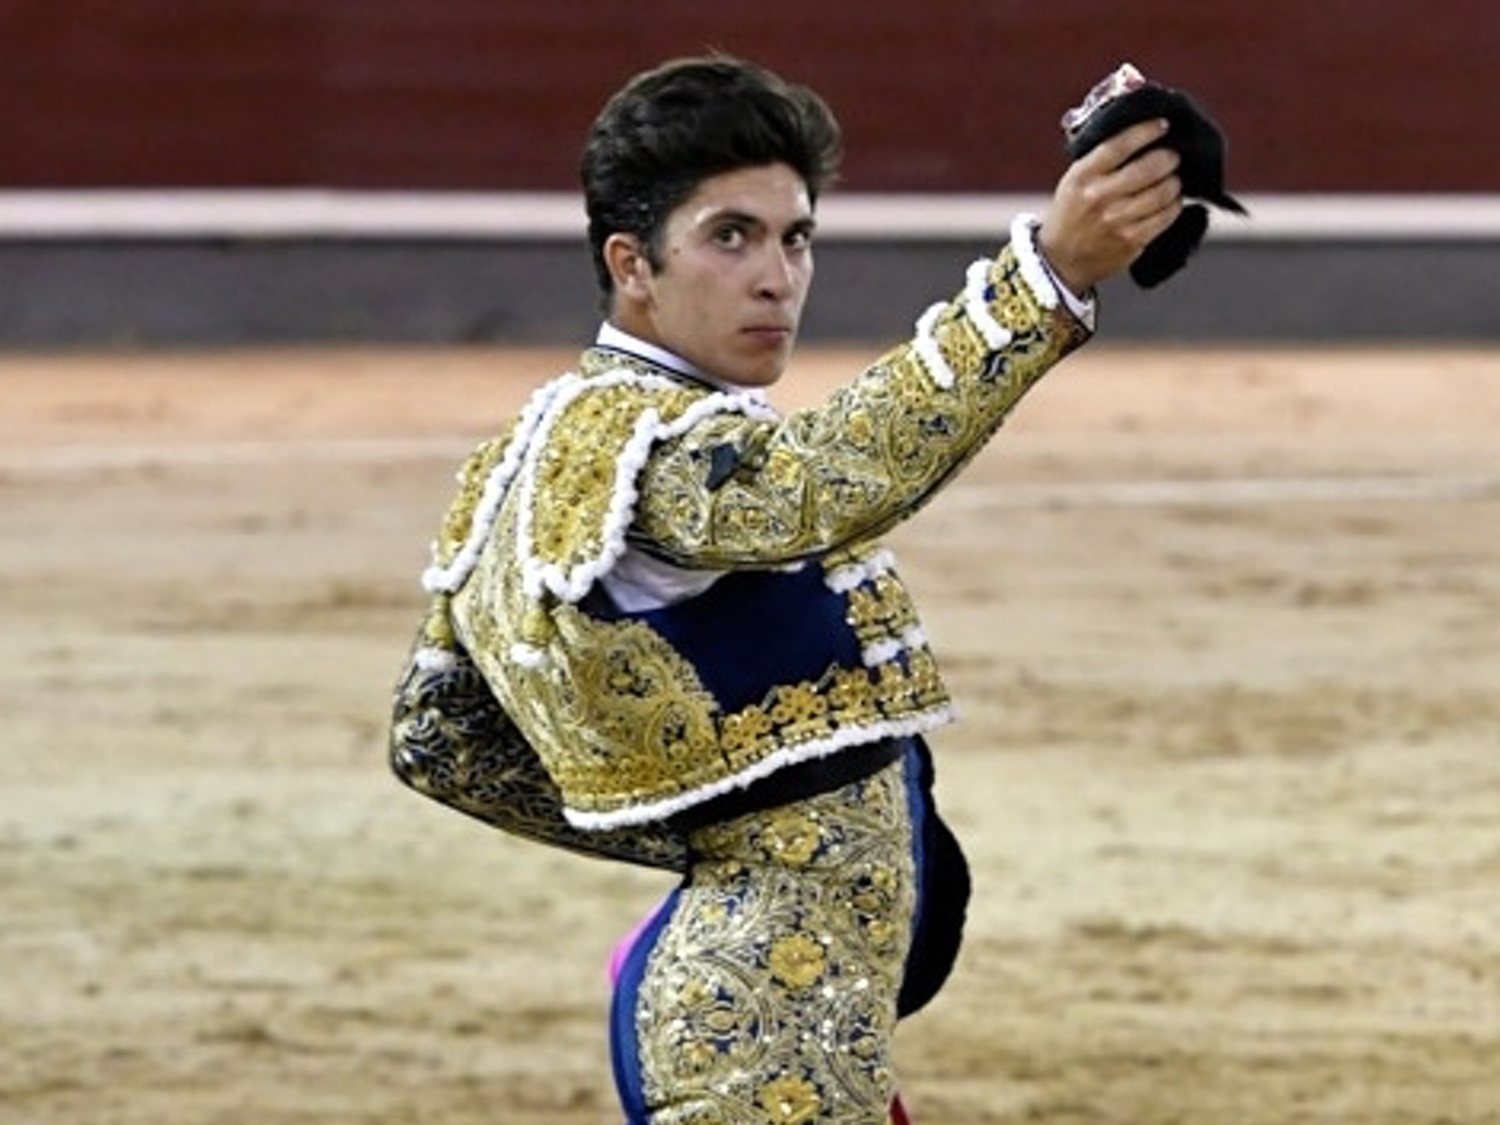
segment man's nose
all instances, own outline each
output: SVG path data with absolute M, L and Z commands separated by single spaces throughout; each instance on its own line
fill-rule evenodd
M 757 279 L 757 291 L 759 295 L 775 299 L 783 299 L 791 294 L 795 285 L 794 277 L 795 269 L 790 260 L 785 247 L 777 243 L 768 247 L 763 255 Z

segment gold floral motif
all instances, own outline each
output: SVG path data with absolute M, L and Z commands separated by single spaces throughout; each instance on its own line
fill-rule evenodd
M 775 1125 L 803 1125 L 814 1120 L 823 1105 L 815 1087 L 803 1077 L 783 1076 L 768 1083 L 761 1088 L 757 1098 L 759 1104 Z
M 816 941 L 804 934 L 798 933 L 777 940 L 771 947 L 768 960 L 771 973 L 775 979 L 792 989 L 805 989 L 816 983 L 823 975 L 825 964 L 824 951 Z
M 869 410 L 856 409 L 851 411 L 847 419 L 846 430 L 846 438 L 855 449 L 873 449 L 878 433 L 877 423 Z
M 552 423 L 545 448 L 538 457 L 530 516 L 534 550 L 540 559 L 566 567 L 598 556 L 604 548 L 611 510 L 615 500 L 615 481 L 624 453 L 647 402 L 664 421 L 671 421 L 703 396 L 690 387 L 646 392 L 637 384 L 623 383 L 591 387 L 568 402 Z
M 805 866 L 816 854 L 821 842 L 821 833 L 817 822 L 793 809 L 781 809 L 773 813 L 765 829 L 764 840 L 768 852 L 773 859 L 792 867 Z
M 856 588 L 848 593 L 848 621 L 861 636 L 879 624 L 880 617 L 879 604 L 872 591 L 866 589 Z
M 929 647 L 924 645 L 908 651 L 906 656 L 913 693 L 913 703 L 919 710 L 945 704 L 949 697 L 938 670 L 936 661 Z

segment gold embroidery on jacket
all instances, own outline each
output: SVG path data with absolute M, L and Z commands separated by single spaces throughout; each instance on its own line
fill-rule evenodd
M 875 668 L 833 668 L 817 680 L 774 685 L 763 700 L 725 715 L 689 663 L 643 621 L 600 621 L 573 606 L 559 605 L 552 615 L 559 635 L 555 661 L 520 678 L 495 679 L 505 674 L 496 656 L 506 649 L 494 616 L 471 615 L 473 652 L 517 722 L 534 730 L 533 743 L 573 810 L 606 812 L 707 786 L 750 768 L 774 752 L 823 743 L 850 732 L 867 731 L 874 742 L 894 724 L 931 717 L 933 726 L 945 716 L 949 700 L 931 653 L 920 647 Z M 506 575 L 486 558 L 476 573 L 480 588 L 505 589 Z
M 1043 309 L 1026 285 L 1013 250 L 1005 248 L 988 269 L 987 307 L 1011 337 L 991 351 L 960 297 L 936 316 L 932 337 L 951 378 L 934 379 L 910 342 L 893 350 L 822 406 L 774 422 L 737 407 L 687 415 L 715 392 L 680 381 L 664 385 L 661 368 L 598 350 L 588 351 L 551 427 L 537 434 L 532 485 L 508 493 L 471 575 L 453 599 L 456 630 L 554 781 L 576 823 L 599 827 L 662 816 L 744 781 L 744 772 L 780 754 L 777 763 L 946 722 L 948 699 L 908 594 L 893 571 L 867 577 L 850 589 L 848 620 L 872 667 L 830 670 L 815 681 L 774 685 L 762 701 L 724 715 L 687 662 L 646 625 L 596 620 L 574 604 L 575 586 L 538 598 L 522 577 L 529 560 L 567 568 L 583 559 L 578 584 L 608 564 L 626 515 L 642 545 L 683 565 L 704 568 L 767 567 L 826 555 L 825 570 L 870 556 L 869 540 L 912 512 L 980 448 L 1018 399 L 1057 359 L 1084 339 L 1084 330 L 1064 311 Z M 681 432 L 642 446 L 637 427 L 653 412 L 658 420 L 686 419 Z M 535 555 L 523 557 L 522 528 L 534 536 Z M 614 473 L 624 454 L 638 474 Z

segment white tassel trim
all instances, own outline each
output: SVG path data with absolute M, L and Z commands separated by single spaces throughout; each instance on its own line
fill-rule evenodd
M 851 747 L 890 738 L 906 737 L 931 731 L 954 720 L 952 706 L 945 705 L 910 717 L 841 730 L 826 739 L 781 749 L 732 776 L 665 799 L 606 812 L 589 812 L 565 807 L 564 814 L 570 825 L 583 830 L 605 830 L 659 821 L 716 797 L 745 787 L 786 767 L 829 755 Z
M 946 302 L 937 302 L 928 308 L 916 322 L 912 347 L 936 386 L 946 390 L 953 386 L 956 376 L 944 358 L 935 336 L 936 321 L 947 308 Z
M 1041 222 L 1034 214 L 1023 213 L 1016 216 L 1011 225 L 1011 247 L 1017 258 L 1023 280 L 1033 292 L 1039 304 L 1049 310 L 1056 309 L 1060 298 L 1051 278 L 1051 272 L 1042 259 L 1036 245 L 1036 234 Z
M 992 260 L 982 258 L 972 263 L 967 271 L 964 298 L 966 315 L 982 335 L 989 351 L 999 351 L 1008 345 L 1012 338 L 1011 333 L 993 317 L 990 311 L 987 295 Z
M 924 630 L 919 626 L 912 626 L 901 631 L 898 637 L 885 639 L 865 647 L 862 651 L 862 659 L 865 667 L 873 667 L 889 662 L 904 652 L 919 649 L 927 645 L 927 637 Z
M 580 377 L 569 372 L 535 391 L 519 416 L 516 428 L 501 460 L 491 472 L 472 518 L 469 533 L 461 549 L 447 566 L 432 565 L 422 575 L 422 584 L 428 593 L 456 593 L 471 573 L 487 540 L 512 479 L 519 470 L 531 440 L 547 408 L 562 390 Z M 434 542 L 433 550 L 436 555 L 437 546 Z
M 863 564 L 851 564 L 826 573 L 824 577 L 825 586 L 832 592 L 838 594 L 847 593 L 866 581 Z
M 895 568 L 895 556 L 889 548 L 882 547 L 873 553 L 866 559 L 838 567 L 824 575 L 825 586 L 835 593 L 846 593 L 861 585 Z
M 443 649 L 432 647 L 424 647 L 417 650 L 413 655 L 413 663 L 416 668 L 424 672 L 442 672 L 452 670 L 457 664 L 456 654 Z
M 862 652 L 862 659 L 865 667 L 874 667 L 891 661 L 903 651 L 903 643 L 897 639 L 886 639 L 865 647 Z
M 577 601 L 587 591 L 588 583 L 570 597 L 570 578 L 560 566 L 536 558 L 533 532 L 537 463 L 562 412 L 588 389 L 604 389 L 631 382 L 647 385 L 671 384 L 664 378 L 637 375 L 622 370 L 582 383 L 575 383 L 561 391 L 550 405 L 528 450 L 522 469 L 520 507 L 517 528 L 517 552 L 521 565 L 523 589 L 531 599 L 539 599 L 548 587 L 565 601 Z M 610 553 L 612 528 L 620 517 L 622 483 L 631 490 L 630 503 L 634 500 L 634 477 L 644 459 L 637 451 L 644 445 L 649 448 L 650 434 L 660 420 L 656 410 L 648 408 L 636 419 L 632 434 L 619 458 L 603 534 L 603 555 L 612 555 L 597 571 L 602 574 L 614 561 L 619 552 Z

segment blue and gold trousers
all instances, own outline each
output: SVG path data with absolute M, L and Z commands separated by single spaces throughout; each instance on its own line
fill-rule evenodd
M 946 975 L 956 951 L 968 885 L 961 854 L 931 807 L 931 762 L 920 740 L 911 740 L 878 772 L 826 792 L 695 829 L 689 839 L 693 860 L 689 872 L 636 941 L 620 970 L 612 1010 L 611 1043 L 617 1087 L 631 1125 L 887 1125 L 895 1086 L 889 1050 L 897 1018 L 924 1004 Z

